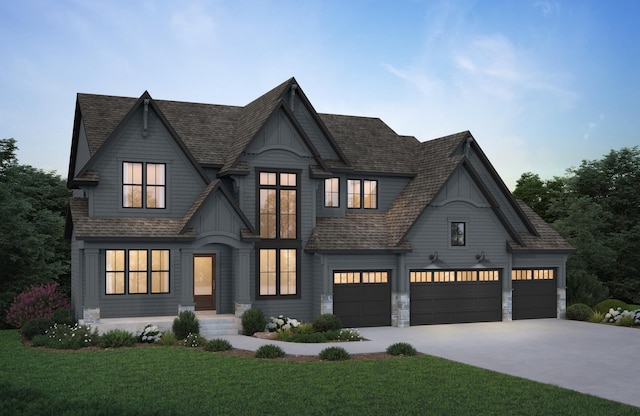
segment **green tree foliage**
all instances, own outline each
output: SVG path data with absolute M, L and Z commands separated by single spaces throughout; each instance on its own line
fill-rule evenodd
M 70 284 L 69 273 L 69 262 L 70 254 L 69 245 L 64 240 L 64 230 L 66 210 L 69 194 L 65 182 L 60 176 L 18 163 L 16 156 L 17 147 L 15 139 L 1 139 L 0 144 L 0 229 L 0 295 L 0 311 L 6 311 L 14 296 L 23 291 L 31 285 L 54 282 L 68 293 Z
M 524 173 L 518 181 L 514 195 L 527 203 L 576 248 L 576 253 L 570 256 L 567 265 L 567 294 L 569 303 L 579 302 L 593 305 L 609 295 L 633 303 L 640 303 L 640 151 L 638 147 L 612 151 L 599 160 L 583 161 L 579 167 L 568 170 L 568 176 L 544 182 L 536 174 Z

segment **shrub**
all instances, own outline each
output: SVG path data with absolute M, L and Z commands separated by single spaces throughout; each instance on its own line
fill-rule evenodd
M 331 314 L 322 314 L 315 319 L 312 324 L 314 332 L 324 332 L 332 330 L 340 330 L 342 327 L 342 323 L 339 317 L 335 315 Z
M 634 326 L 635 322 L 634 316 L 630 315 L 632 314 L 628 314 L 626 315 L 621 315 L 619 319 L 617 320 L 616 325 L 620 326 L 629 327 L 630 327 Z
M 628 309 L 628 305 L 624 302 L 616 299 L 607 299 L 597 304 L 594 308 L 594 310 L 604 314 L 608 313 L 610 309 L 616 310 L 619 308 L 623 310 Z
M 298 320 L 283 316 L 282 314 L 277 317 L 270 317 L 270 321 L 267 325 L 267 329 L 271 332 L 279 332 L 283 330 L 288 330 L 297 328 L 301 324 Z
M 172 346 L 176 345 L 177 341 L 177 339 L 174 333 L 170 330 L 168 330 L 162 334 L 162 336 L 159 341 L 160 346 Z
M 206 340 L 198 334 L 193 333 L 189 333 L 183 340 L 183 345 L 189 347 L 198 347 L 206 343 Z
M 601 323 L 605 320 L 604 315 L 603 313 L 596 311 L 594 311 L 592 315 L 589 319 L 589 322 L 596 323 Z
M 340 347 L 329 347 L 324 349 L 320 352 L 319 357 L 321 360 L 334 361 L 339 361 L 346 360 L 350 359 L 350 355 L 344 348 Z
M 36 318 L 29 321 L 24 325 L 22 327 L 20 332 L 23 337 L 28 340 L 32 340 L 35 336 L 40 335 L 44 335 L 49 328 L 53 326 L 54 322 L 51 318 Z
M 265 358 L 269 359 L 280 358 L 285 356 L 285 352 L 279 346 L 272 344 L 265 344 L 258 348 L 255 353 L 255 358 Z
M 49 318 L 57 308 L 69 308 L 70 306 L 67 296 L 63 293 L 57 290 L 57 284 L 53 283 L 36 286 L 33 285 L 24 292 L 15 297 L 12 304 L 7 311 L 6 316 L 6 322 L 16 327 L 20 328 L 29 321 L 35 318 Z
M 243 313 L 241 321 L 242 321 L 243 335 L 251 336 L 255 333 L 264 331 L 266 326 L 266 321 L 263 313 L 260 309 L 256 308 L 250 308 Z
M 46 331 L 45 335 L 37 335 L 32 340 L 32 346 L 43 346 L 51 348 L 68 349 L 77 349 L 96 345 L 100 337 L 97 332 L 97 328 L 92 331 L 89 325 L 77 325 L 71 326 L 63 324 L 54 324 L 54 325 Z
M 416 355 L 417 351 L 411 344 L 404 342 L 400 342 L 392 344 L 388 347 L 386 351 L 388 354 L 397 356 L 399 355 L 408 356 L 412 356 Z
M 232 346 L 230 342 L 224 339 L 218 338 L 208 341 L 205 345 L 205 350 L 207 351 L 214 352 L 231 350 Z
M 297 327 L 295 329 L 295 333 L 300 334 L 309 334 L 313 332 L 313 327 L 311 323 L 302 323 Z
M 137 339 L 134 334 L 124 330 L 118 329 L 114 329 L 102 334 L 99 338 L 98 345 L 103 348 L 117 348 L 129 346 L 133 345 Z
M 146 324 L 144 328 L 136 333 L 135 336 L 138 342 L 147 343 L 152 343 L 160 341 L 162 334 L 157 326 L 149 323 L 150 324 Z
M 195 315 L 194 311 L 181 311 L 178 316 L 174 321 L 172 327 L 173 332 L 178 339 L 184 339 L 190 334 L 199 334 L 200 329 L 199 322 Z
M 312 334 L 302 333 L 303 334 L 295 333 L 291 334 L 286 341 L 299 343 L 323 343 L 327 341 L 325 334 L 317 332 Z
M 577 303 L 567 307 L 566 312 L 566 318 L 570 320 L 585 321 L 589 320 L 593 315 L 593 311 L 588 305 L 581 303 Z
M 63 307 L 55 310 L 51 316 L 51 318 L 54 322 L 59 324 L 74 325 L 75 321 L 72 314 L 71 309 Z
M 357 329 L 341 329 L 338 333 L 337 337 L 336 339 L 340 341 L 361 341 L 363 338 Z

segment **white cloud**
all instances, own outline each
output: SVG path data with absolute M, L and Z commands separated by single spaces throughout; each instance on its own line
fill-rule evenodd
M 605 118 L 603 114 L 600 114 L 598 120 L 596 121 L 591 121 L 587 123 L 587 127 L 586 131 L 583 135 L 584 140 L 588 140 L 590 136 L 593 131 L 603 122 L 604 118 Z

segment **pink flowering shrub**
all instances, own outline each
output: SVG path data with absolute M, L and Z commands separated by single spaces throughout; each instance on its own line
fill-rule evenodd
M 70 308 L 69 300 L 65 294 L 57 290 L 57 284 L 53 283 L 37 286 L 32 285 L 29 289 L 15 297 L 12 304 L 8 310 L 6 316 L 6 321 L 15 327 L 20 328 L 29 321 L 35 318 L 50 318 L 55 310 L 61 308 Z

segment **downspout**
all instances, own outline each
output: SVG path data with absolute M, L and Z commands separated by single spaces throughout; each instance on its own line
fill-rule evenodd
M 144 103 L 143 120 L 143 134 L 142 132 L 143 137 L 147 137 L 148 125 L 148 109 L 150 101 L 149 99 L 145 99 L 143 103 Z

